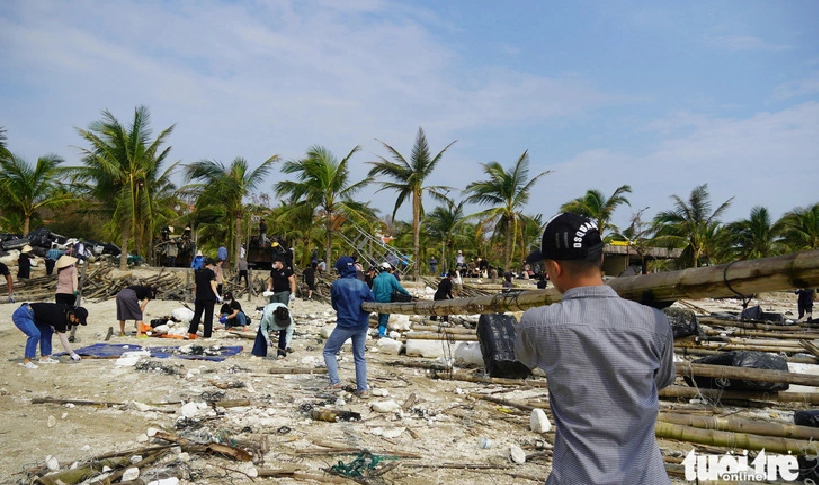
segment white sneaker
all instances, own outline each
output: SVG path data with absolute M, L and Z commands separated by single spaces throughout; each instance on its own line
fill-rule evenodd
M 39 364 L 57 364 L 60 362 L 59 361 L 48 356 L 48 357 L 43 358 L 39 359 Z
M 31 362 L 22 363 L 20 363 L 18 364 L 28 369 L 37 369 L 38 367 L 37 365 L 30 361 Z

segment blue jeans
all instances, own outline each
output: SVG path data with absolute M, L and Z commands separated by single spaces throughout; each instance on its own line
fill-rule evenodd
M 53 328 L 49 325 L 37 326 L 34 320 L 34 312 L 27 304 L 23 304 L 12 314 L 12 319 L 18 329 L 27 335 L 27 340 L 24 354 L 26 359 L 33 359 L 36 355 L 37 342 L 40 342 L 41 357 L 50 356 L 52 352 L 52 344 Z
M 368 327 L 356 328 L 350 328 L 336 327 L 333 331 L 325 344 L 323 351 L 323 357 L 328 370 L 331 385 L 339 384 L 338 363 L 336 357 L 342 345 L 349 339 L 351 339 L 355 365 L 357 391 L 365 391 L 368 389 L 367 382 L 367 372 L 365 356 L 365 344 Z
M 390 315 L 391 314 L 384 314 L 378 313 L 378 335 L 382 337 L 386 335 L 386 331 L 387 325 Z

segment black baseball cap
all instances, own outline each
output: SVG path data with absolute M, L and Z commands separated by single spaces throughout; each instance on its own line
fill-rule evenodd
M 73 315 L 78 318 L 82 326 L 87 326 L 88 310 L 83 307 L 77 307 L 72 309 Z
M 547 223 L 543 235 L 540 250 L 535 250 L 527 256 L 526 261 L 530 263 L 547 259 L 560 261 L 577 260 L 599 261 L 602 253 L 603 244 L 597 227 L 592 221 L 585 217 L 570 213 L 561 213 L 554 217 Z

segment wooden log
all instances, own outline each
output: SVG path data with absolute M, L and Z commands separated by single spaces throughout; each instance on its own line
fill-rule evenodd
M 789 438 L 814 440 L 819 439 L 819 428 L 791 424 L 733 419 L 716 416 L 708 416 L 661 412 L 658 416 L 657 420 L 662 422 L 708 429 L 714 429 L 720 431 L 748 433 L 753 435 L 774 436 Z
M 801 440 L 781 437 L 761 436 L 752 434 L 727 432 L 710 429 L 704 429 L 662 422 L 655 422 L 655 436 L 659 438 L 670 439 L 726 448 L 750 450 L 764 450 L 768 453 L 777 453 L 784 454 L 791 453 L 803 455 L 808 454 L 814 455 L 819 454 L 819 443 L 808 440 Z
M 675 344 L 675 347 L 684 348 L 700 348 L 708 350 L 735 351 L 746 351 L 769 352 L 777 353 L 781 352 L 792 353 L 796 353 L 803 352 L 802 347 L 786 346 L 756 345 L 736 344 L 723 344 L 715 342 L 716 343 L 701 343 L 697 344 L 689 343 L 684 343 L 680 345 Z
M 486 384 L 494 384 L 520 386 L 539 387 L 546 388 L 547 384 L 545 380 L 516 379 L 481 377 L 465 375 L 457 375 L 437 374 L 435 375 L 431 375 L 430 378 L 442 380 L 453 380 Z
M 440 327 L 429 325 L 413 325 L 410 329 L 414 332 L 422 332 L 445 333 L 459 334 L 476 335 L 476 330 L 462 327 Z
M 795 340 L 804 339 L 819 339 L 819 334 L 812 332 L 803 331 L 803 332 L 794 331 L 790 332 L 774 332 L 755 330 L 749 330 L 744 329 L 727 336 L 731 338 L 743 338 L 752 337 L 778 339 L 791 339 Z M 712 336 L 720 335 L 725 332 L 717 330 L 709 329 L 704 331 L 705 335 Z
M 407 332 L 402 335 L 405 340 L 446 340 L 469 341 L 478 341 L 479 339 L 476 335 L 454 334 L 449 334 L 445 336 L 442 334 L 424 333 L 414 332 Z
M 682 362 L 676 363 L 676 372 L 678 376 L 696 376 L 716 378 L 722 378 L 743 380 L 761 382 L 784 383 L 809 386 L 819 386 L 819 375 L 815 375 L 791 373 L 783 370 L 762 369 L 741 367 L 724 366 L 707 364 L 698 364 Z
M 736 292 L 746 295 L 767 291 L 776 291 L 819 286 L 819 250 L 810 250 L 779 257 L 735 262 L 729 264 L 611 279 L 606 284 L 615 290 L 620 296 L 633 301 L 642 301 L 647 296 L 656 302 L 665 302 L 706 297 L 719 298 L 736 296 Z M 526 291 L 516 294 L 500 294 L 470 298 L 458 298 L 433 302 L 423 301 L 404 303 L 363 303 L 362 307 L 365 311 L 394 314 L 441 315 L 466 314 L 482 314 L 524 310 L 532 307 L 546 305 L 560 301 L 560 294 L 555 288 L 542 290 Z
M 674 351 L 683 355 L 699 356 L 712 355 L 723 353 L 725 351 L 693 348 L 687 347 L 681 347 L 675 346 Z M 815 357 L 805 356 L 788 356 L 782 356 L 787 362 L 800 363 L 815 364 L 819 363 L 819 359 Z
M 710 399 L 741 400 L 750 400 L 765 401 L 785 403 L 801 403 L 809 405 L 815 405 L 819 404 L 819 393 L 783 392 L 766 392 L 697 388 L 681 386 L 670 386 L 659 390 L 659 395 L 661 399 L 688 399 L 700 396 Z
M 807 339 L 799 341 L 804 350 L 818 358 L 819 356 L 819 347 L 812 342 L 814 341 L 806 340 Z
M 699 316 L 697 319 L 700 324 L 716 327 L 729 327 L 774 332 L 796 332 L 810 330 L 799 326 L 791 325 L 782 326 L 756 321 L 748 321 L 730 320 Z

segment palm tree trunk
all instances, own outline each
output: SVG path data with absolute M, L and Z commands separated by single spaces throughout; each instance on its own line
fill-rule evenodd
M 420 190 L 413 192 L 413 197 L 412 201 L 413 207 L 413 279 L 418 282 L 420 275 L 419 271 L 420 267 L 419 251 L 420 249 L 420 215 L 421 195 Z
M 233 266 L 238 272 L 238 263 L 241 256 L 242 227 L 242 213 L 240 212 L 235 215 L 234 221 L 234 251 Z
M 30 226 L 30 216 L 26 215 L 24 222 L 24 228 L 23 235 L 24 237 L 28 235 L 29 234 Z
M 122 240 L 120 260 L 120 270 L 126 270 L 127 268 L 128 243 L 129 235 L 128 228 L 132 222 L 128 221 L 124 225 L 122 233 Z
M 331 266 L 332 248 L 332 224 L 333 226 L 332 212 L 327 211 L 326 234 L 326 239 L 325 262 L 326 266 L 329 271 Z
M 512 223 L 512 216 L 510 215 L 507 219 L 507 227 L 506 242 L 504 250 L 504 255 L 505 271 L 511 271 L 511 257 Z

